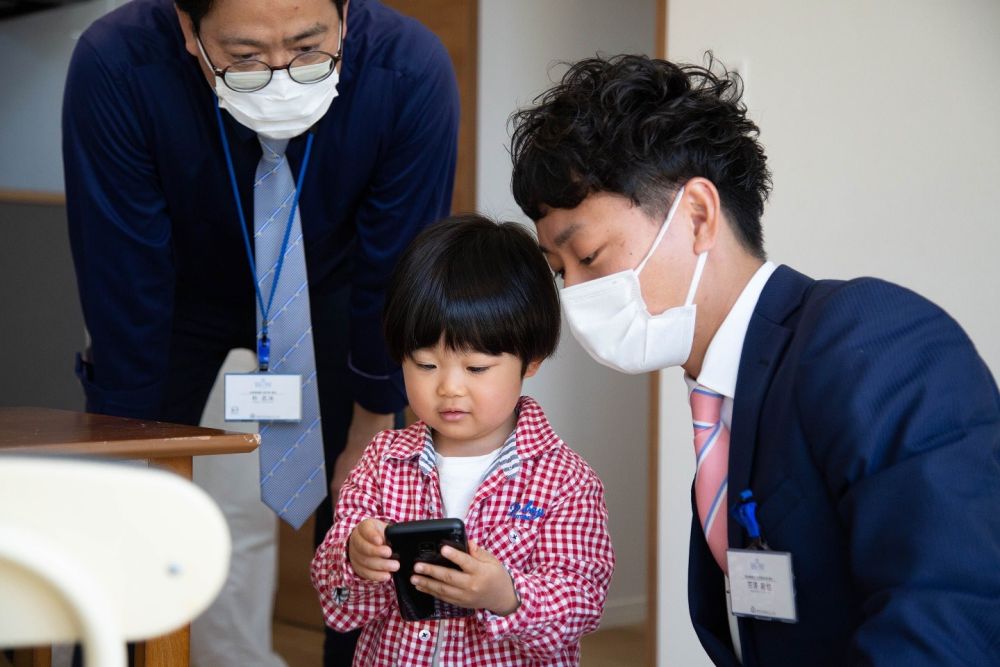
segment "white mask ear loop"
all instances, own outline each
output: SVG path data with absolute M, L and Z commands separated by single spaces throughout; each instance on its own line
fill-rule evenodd
M 196 43 L 198 47 L 200 53 L 205 63 L 213 74 L 213 76 L 218 77 L 214 66 L 209 59 L 205 51 L 202 43 L 199 36 L 196 35 Z
M 697 290 L 708 255 L 708 250 L 700 254 L 697 261 L 696 267 L 685 303 L 685 307 L 692 304 Z
M 667 216 L 646 256 L 635 270 L 636 274 L 641 272 L 657 248 L 665 234 L 672 220 L 674 215 L 679 207 L 684 191 L 683 185 L 678 192 L 668 212 Z

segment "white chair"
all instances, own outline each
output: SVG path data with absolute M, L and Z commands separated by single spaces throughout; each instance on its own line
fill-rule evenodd
M 126 665 L 125 643 L 163 635 L 184 625 L 210 605 L 223 585 L 229 566 L 230 538 L 225 520 L 210 497 L 193 484 L 174 474 L 138 466 L 110 462 L 51 457 L 0 456 L 0 647 L 13 648 L 82 641 L 87 667 L 117 667 Z

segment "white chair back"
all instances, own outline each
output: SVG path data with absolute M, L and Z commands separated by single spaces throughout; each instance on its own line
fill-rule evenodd
M 125 664 L 125 643 L 164 635 L 184 625 L 208 607 L 223 586 L 229 566 L 230 538 L 225 519 L 212 499 L 198 487 L 174 474 L 129 464 L 55 457 L 0 456 L 0 647 L 13 648 L 83 640 L 86 664 L 112 667 Z

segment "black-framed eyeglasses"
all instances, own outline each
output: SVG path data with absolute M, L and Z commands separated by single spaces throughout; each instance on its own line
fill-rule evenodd
M 227 87 L 237 92 L 254 92 L 262 89 L 270 83 L 274 72 L 287 70 L 290 78 L 300 84 L 315 84 L 327 79 L 333 72 L 342 58 L 343 36 L 343 21 L 340 25 L 337 53 L 333 54 L 323 51 L 308 51 L 295 56 L 287 65 L 280 67 L 273 67 L 262 61 L 254 59 L 241 60 L 221 69 L 217 68 L 209 58 L 198 35 L 196 37 L 200 49 L 207 63 L 215 75 L 221 78 Z

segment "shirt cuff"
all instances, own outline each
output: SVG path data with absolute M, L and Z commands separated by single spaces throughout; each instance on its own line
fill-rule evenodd
M 344 537 L 331 545 L 329 566 L 332 574 L 332 583 L 337 586 L 348 586 L 369 581 L 359 576 L 354 570 L 350 562 L 349 551 L 349 541 L 353 532 L 362 521 L 358 521 L 358 523 L 350 528 Z
M 518 636 L 528 628 L 536 606 L 535 595 L 528 579 L 520 573 L 505 567 L 513 582 L 515 595 L 519 603 L 517 610 L 506 616 L 500 616 L 488 610 L 479 610 L 477 614 L 479 618 L 480 625 L 492 640 L 498 641 Z
M 375 582 L 361 577 L 353 570 L 348 553 L 348 544 L 353 527 L 346 538 L 330 545 L 327 562 L 327 567 L 330 574 L 329 585 L 329 595 L 336 605 L 341 606 L 348 602 L 353 591 L 361 587 L 376 587 L 384 585 L 384 582 Z
M 99 386 L 93 381 L 93 366 L 77 352 L 74 371 L 84 391 L 85 397 L 85 409 L 88 413 L 140 419 L 161 419 L 160 415 L 164 386 L 164 382 L 157 382 L 145 387 L 110 390 Z
M 407 402 L 401 369 L 394 367 L 387 372 L 375 373 L 356 365 L 352 354 L 348 354 L 348 367 L 351 372 L 352 394 L 355 401 L 368 411 L 379 414 L 389 414 L 398 412 L 406 406 Z

